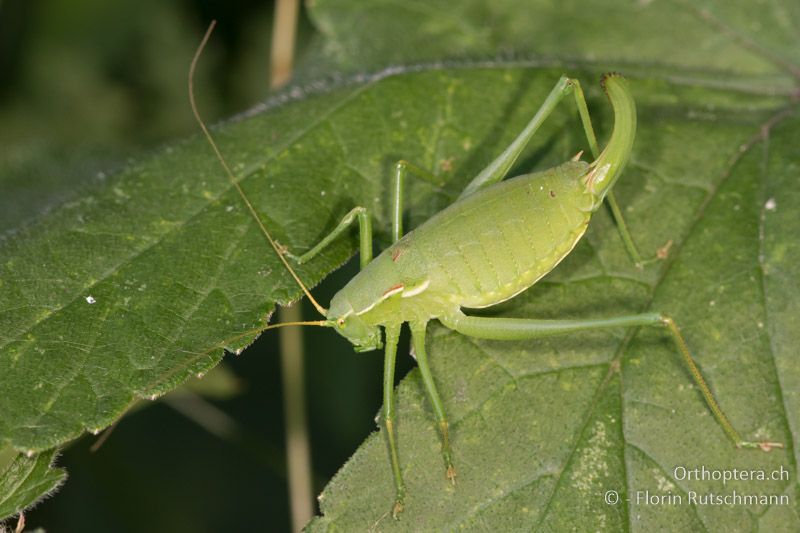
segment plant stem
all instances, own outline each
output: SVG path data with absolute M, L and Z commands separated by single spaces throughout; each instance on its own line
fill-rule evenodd
M 285 422 L 286 426 L 287 474 L 291 514 L 292 530 L 298 533 L 314 514 L 310 450 L 305 404 L 304 363 L 302 332 L 300 328 L 289 327 L 280 329 L 280 335 Z M 271 49 L 270 83 L 273 90 L 288 82 L 292 74 L 299 4 L 297 0 L 276 0 Z M 281 308 L 278 313 L 280 322 L 302 322 L 301 304 L 296 305 Z
M 301 531 L 303 526 L 312 518 L 314 511 L 311 477 L 311 461 L 305 403 L 303 342 L 302 341 L 302 328 L 289 327 L 280 329 L 280 335 L 285 422 L 286 426 L 287 473 L 293 531 Z M 297 321 L 301 319 L 300 303 L 296 305 L 279 309 L 279 318 L 280 322 Z
M 272 89 L 276 89 L 287 83 L 292 75 L 299 5 L 298 0 L 277 0 L 275 6 L 271 50 L 270 84 Z

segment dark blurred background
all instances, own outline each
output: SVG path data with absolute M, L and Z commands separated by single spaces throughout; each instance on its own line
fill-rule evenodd
M 250 0 L 114 0 L 4 0 L 0 7 L 0 232 L 10 232 L 93 185 L 94 180 L 171 141 L 197 133 L 186 94 L 186 76 L 192 55 L 211 18 L 219 23 L 195 81 L 199 103 L 210 123 L 236 113 L 268 97 L 273 2 Z M 276 332 L 270 332 L 240 356 L 227 356 L 220 375 L 194 387 L 146 404 L 125 416 L 96 451 L 91 451 L 99 436 L 85 436 L 67 448 L 57 463 L 69 472 L 69 479 L 57 494 L 26 515 L 29 528 L 42 527 L 51 532 L 234 531 L 290 531 L 290 519 L 286 475 L 281 373 Z M 382 361 L 378 353 L 355 355 L 347 342 L 327 331 L 306 332 L 306 381 L 315 495 L 374 428 L 380 401 Z M 314 290 L 323 303 L 357 271 L 353 262 Z M 297 62 L 314 42 L 315 31 L 301 9 Z M 409 357 L 400 357 L 397 377 L 402 377 L 412 365 Z

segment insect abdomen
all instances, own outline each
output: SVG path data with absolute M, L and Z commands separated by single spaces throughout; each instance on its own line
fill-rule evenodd
M 415 248 L 415 259 L 425 264 L 414 266 L 426 272 L 430 283 L 427 291 L 435 291 L 454 303 L 466 307 L 484 307 L 506 300 L 528 287 L 551 270 L 574 246 L 583 234 L 591 214 L 592 198 L 579 179 L 587 173 L 588 167 L 585 162 L 570 162 L 545 172 L 520 176 L 478 192 L 448 207 L 415 230 L 409 244 Z

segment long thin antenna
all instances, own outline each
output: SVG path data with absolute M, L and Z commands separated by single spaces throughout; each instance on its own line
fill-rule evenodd
M 326 320 L 322 320 L 318 321 L 302 321 L 282 322 L 275 324 L 269 325 L 261 329 L 264 330 L 278 328 L 286 326 L 312 326 L 333 327 L 333 323 Z
M 197 63 L 216 25 L 215 19 L 210 24 L 201 42 L 196 51 L 191 63 L 188 79 L 189 97 L 192 110 L 194 116 L 231 182 L 272 247 L 291 275 L 320 314 L 326 316 L 327 310 L 316 301 L 287 260 L 279 247 L 259 217 L 254 208 L 237 181 L 200 115 L 194 98 L 193 81 Z

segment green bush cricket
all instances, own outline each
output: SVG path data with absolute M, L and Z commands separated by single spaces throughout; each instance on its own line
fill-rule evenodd
M 641 260 L 611 190 L 631 156 L 636 130 L 636 106 L 626 80 L 617 73 L 604 74 L 601 83 L 615 115 L 612 134 L 602 153 L 599 149 L 579 81 L 562 76 L 528 124 L 504 152 L 473 179 L 455 202 L 404 235 L 402 225 L 404 179 L 410 174 L 425 180 L 436 180 L 432 174 L 403 160 L 396 164 L 392 185 L 392 245 L 373 259 L 371 218 L 365 207 L 354 207 L 320 243 L 298 257 L 275 242 L 223 157 L 196 109 L 191 80 L 199 57 L 214 26 L 209 27 L 190 67 L 189 90 L 193 112 L 229 179 L 275 252 L 316 309 L 324 316 L 324 320 L 273 324 L 262 330 L 291 325 L 313 325 L 333 328 L 360 352 L 385 348 L 382 416 L 396 493 L 392 514 L 396 519 L 404 506 L 405 491 L 395 429 L 394 374 L 397 349 L 402 323 L 409 323 L 414 351 L 427 396 L 439 425 L 446 478 L 455 484 L 456 470 L 452 456 L 447 417 L 428 363 L 425 341 L 427 323 L 434 318 L 452 330 L 478 339 L 523 340 L 596 329 L 652 326 L 664 328 L 673 341 L 713 415 L 736 447 L 768 450 L 784 446 L 780 443 L 745 441 L 724 414 L 695 363 L 677 325 L 669 316 L 656 312 L 579 320 L 546 320 L 470 316 L 462 310 L 484 308 L 506 301 L 532 286 L 561 262 L 584 235 L 591 217 L 607 198 L 628 254 L 639 267 L 652 260 Z M 594 161 L 581 161 L 582 152 L 557 167 L 504 180 L 518 156 L 558 103 L 572 93 Z M 301 264 L 312 259 L 357 221 L 359 226 L 361 271 L 333 297 L 329 310 L 321 306 L 313 297 L 289 263 L 289 259 Z

